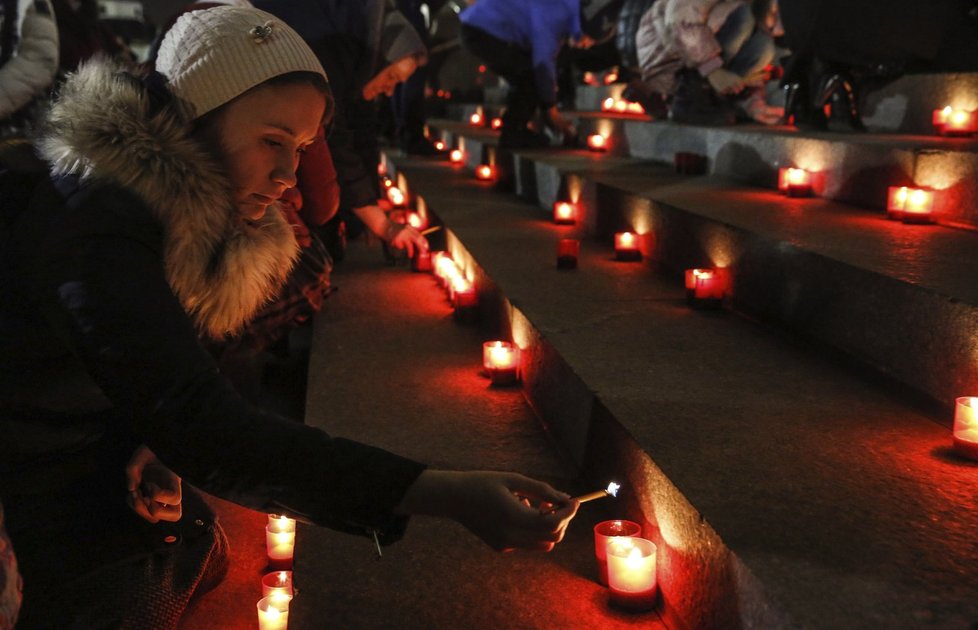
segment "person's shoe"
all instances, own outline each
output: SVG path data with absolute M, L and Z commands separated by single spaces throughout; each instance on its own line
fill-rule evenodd
M 532 131 L 526 128 L 515 131 L 504 128 L 500 136 L 499 143 L 499 147 L 503 149 L 545 148 L 550 146 L 550 140 L 545 134 Z
M 686 70 L 679 73 L 677 88 L 670 107 L 669 116 L 672 122 L 699 125 L 733 125 L 736 121 L 736 111 L 734 106 L 728 101 L 717 96 L 712 88 L 704 77 L 694 70 Z
M 850 130 L 862 132 L 867 130 L 861 119 L 860 109 L 854 81 L 847 71 L 828 71 L 820 77 L 813 107 L 817 110 L 823 110 L 827 104 L 833 109 L 833 119 L 837 116 L 843 120 Z
M 621 95 L 624 100 L 631 102 L 640 103 L 646 114 L 657 120 L 668 118 L 669 109 L 665 98 L 661 95 L 657 93 L 648 93 L 636 86 L 634 81 L 624 89 Z

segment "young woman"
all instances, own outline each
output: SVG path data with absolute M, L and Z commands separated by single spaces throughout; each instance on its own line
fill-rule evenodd
M 51 171 L 47 178 L 7 173 L 0 203 L 0 449 L 0 490 L 8 529 L 24 581 L 23 627 L 174 626 L 192 593 L 212 582 L 224 540 L 200 500 L 180 480 L 241 505 L 391 542 L 402 536 L 409 515 L 426 514 L 456 519 L 493 547 L 551 549 L 561 538 L 578 505 L 546 484 L 510 473 L 437 471 L 387 452 L 276 417 L 246 403 L 221 374 L 200 340 L 234 335 L 278 288 L 298 251 L 293 233 L 278 207 L 278 197 L 294 183 L 299 155 L 314 139 L 331 105 L 325 75 L 315 56 L 295 32 L 269 14 L 250 8 L 225 6 L 182 15 L 161 44 L 156 73 L 140 79 L 107 62 L 90 62 L 66 80 L 38 146 Z

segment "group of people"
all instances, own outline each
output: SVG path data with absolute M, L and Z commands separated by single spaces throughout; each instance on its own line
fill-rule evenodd
M 222 349 L 253 330 L 256 319 L 289 301 L 282 288 L 323 289 L 321 251 L 309 251 L 315 223 L 344 205 L 396 247 L 426 248 L 424 237 L 388 220 L 367 180 L 376 181 L 375 163 L 361 145 L 375 129 L 362 129 L 359 108 L 407 77 L 424 56 L 382 3 L 266 1 L 258 8 L 241 3 L 189 7 L 165 29 L 151 61 L 141 66 L 105 57 L 89 58 L 61 80 L 31 142 L 37 158 L 30 163 L 8 162 L 0 173 L 0 555 L 0 628 L 174 627 L 191 598 L 216 584 L 226 566 L 228 540 L 197 489 L 248 507 L 376 539 L 379 545 L 399 540 L 413 514 L 455 519 L 495 549 L 552 549 L 579 507 L 568 495 L 518 473 L 442 470 L 281 417 L 255 406 L 222 370 Z M 306 258 L 319 262 L 319 282 L 294 275 Z M 293 323 L 277 315 L 266 321 L 263 331 L 271 335 Z
M 623 96 L 642 105 L 648 114 L 682 123 L 717 125 L 746 121 L 769 125 L 785 123 L 812 130 L 828 130 L 828 116 L 839 119 L 846 129 L 862 130 L 861 101 L 865 93 L 907 73 L 978 71 L 978 8 L 972 0 L 943 0 L 925 5 L 908 0 L 888 4 L 885 10 L 871 0 L 606 0 L 478 0 L 461 13 L 463 43 L 510 85 L 501 139 L 503 147 L 548 146 L 551 136 L 575 131 L 557 110 L 560 63 L 591 70 L 615 67 L 627 85 Z M 784 93 L 783 107 L 770 104 L 768 87 L 777 78 Z M 609 55 L 609 42 L 613 37 L 614 51 Z M 562 87 L 572 90 L 572 83 L 564 81 Z

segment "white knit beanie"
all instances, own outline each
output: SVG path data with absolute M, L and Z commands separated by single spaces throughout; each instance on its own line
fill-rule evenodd
M 184 13 L 166 34 L 159 48 L 155 69 L 167 78 L 170 91 L 193 107 L 196 118 L 230 101 L 241 94 L 271 78 L 296 71 L 307 71 L 326 76 L 321 64 L 305 42 L 293 29 L 273 15 L 251 7 L 222 6 Z

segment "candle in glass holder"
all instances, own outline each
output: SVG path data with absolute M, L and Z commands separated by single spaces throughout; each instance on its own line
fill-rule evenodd
M 602 105 L 601 107 L 602 111 L 613 111 L 615 107 L 616 102 L 614 97 L 607 97 L 602 101 Z
M 488 341 L 483 344 L 483 365 L 493 385 L 505 385 L 515 383 L 518 379 L 519 350 L 513 343 L 504 341 Z
M 606 548 L 608 577 L 611 602 L 623 608 L 646 611 L 655 608 L 656 592 L 656 546 L 650 541 L 639 537 L 622 536 L 609 538 Z
M 464 153 L 459 149 L 453 149 L 449 155 L 449 159 L 451 163 L 456 164 L 462 164 L 464 157 Z
M 711 308 L 720 308 L 726 293 L 726 274 L 717 269 L 687 269 L 685 273 L 685 281 L 687 301 L 692 307 Z
M 475 171 L 475 175 L 476 179 L 483 181 L 487 181 L 493 179 L 495 172 L 493 166 L 486 164 L 482 164 L 477 167 Z
M 406 200 L 404 193 L 396 186 L 387 187 L 387 197 L 391 204 L 396 207 L 402 206 Z
M 798 168 L 786 168 L 779 168 L 779 180 L 778 187 L 780 191 L 790 197 L 806 197 L 811 195 L 812 189 L 811 175 L 808 171 Z
M 452 294 L 452 302 L 456 319 L 465 320 L 470 320 L 475 317 L 478 304 L 478 294 L 474 285 L 463 277 L 459 276 L 453 279 Z
M 257 606 L 259 630 L 287 630 L 288 626 L 288 617 L 290 598 L 280 595 L 273 595 L 265 597 L 258 601 Z
M 264 575 L 261 580 L 263 597 L 267 597 L 277 595 L 291 598 L 294 594 L 292 580 L 292 571 L 274 571 Z
M 560 239 L 557 244 L 557 269 L 576 269 L 578 264 L 578 260 L 580 248 L 580 241 L 576 239 Z
M 570 225 L 574 224 L 576 220 L 577 208 L 576 204 L 566 201 L 558 201 L 553 204 L 553 221 L 557 224 Z
M 614 239 L 615 258 L 620 261 L 640 261 L 642 258 L 642 254 L 639 248 L 639 239 L 637 235 L 631 232 L 616 232 Z
M 603 585 L 608 586 L 607 545 L 608 541 L 613 537 L 626 536 L 634 537 L 641 535 L 641 526 L 637 523 L 626 520 L 609 520 L 596 524 L 593 529 L 594 533 L 595 556 L 597 565 L 598 581 Z
M 928 223 L 933 222 L 934 196 L 934 191 L 900 186 L 901 187 L 891 186 L 888 190 L 887 213 L 889 219 L 900 220 L 906 223 Z
M 433 146 L 437 151 L 442 152 L 446 149 L 446 145 L 444 141 L 440 140 L 437 140 L 433 142 Z
M 590 150 L 596 152 L 601 152 L 607 150 L 607 138 L 601 134 L 592 134 L 587 137 L 587 145 Z
M 491 129 L 498 130 L 502 128 L 503 123 L 502 119 L 498 117 L 495 117 L 491 120 L 490 125 Z
M 945 136 L 969 136 L 978 132 L 978 116 L 976 112 L 957 109 L 948 106 L 942 109 L 934 110 L 932 117 L 932 121 L 936 132 L 940 135 Z
M 470 124 L 474 126 L 481 126 L 483 123 L 483 117 L 481 113 L 477 112 L 470 115 L 469 120 Z
M 962 455 L 971 459 L 978 460 L 978 415 L 976 411 L 978 407 L 978 397 L 960 397 L 956 399 L 953 432 L 953 443 L 955 451 Z
M 431 252 L 428 250 L 416 247 L 411 266 L 413 272 L 429 272 L 433 269 Z
M 280 568 L 290 568 L 293 560 L 296 532 L 295 520 L 282 517 L 278 517 L 273 520 L 273 515 L 269 515 L 269 522 L 266 526 L 266 548 L 269 565 Z

